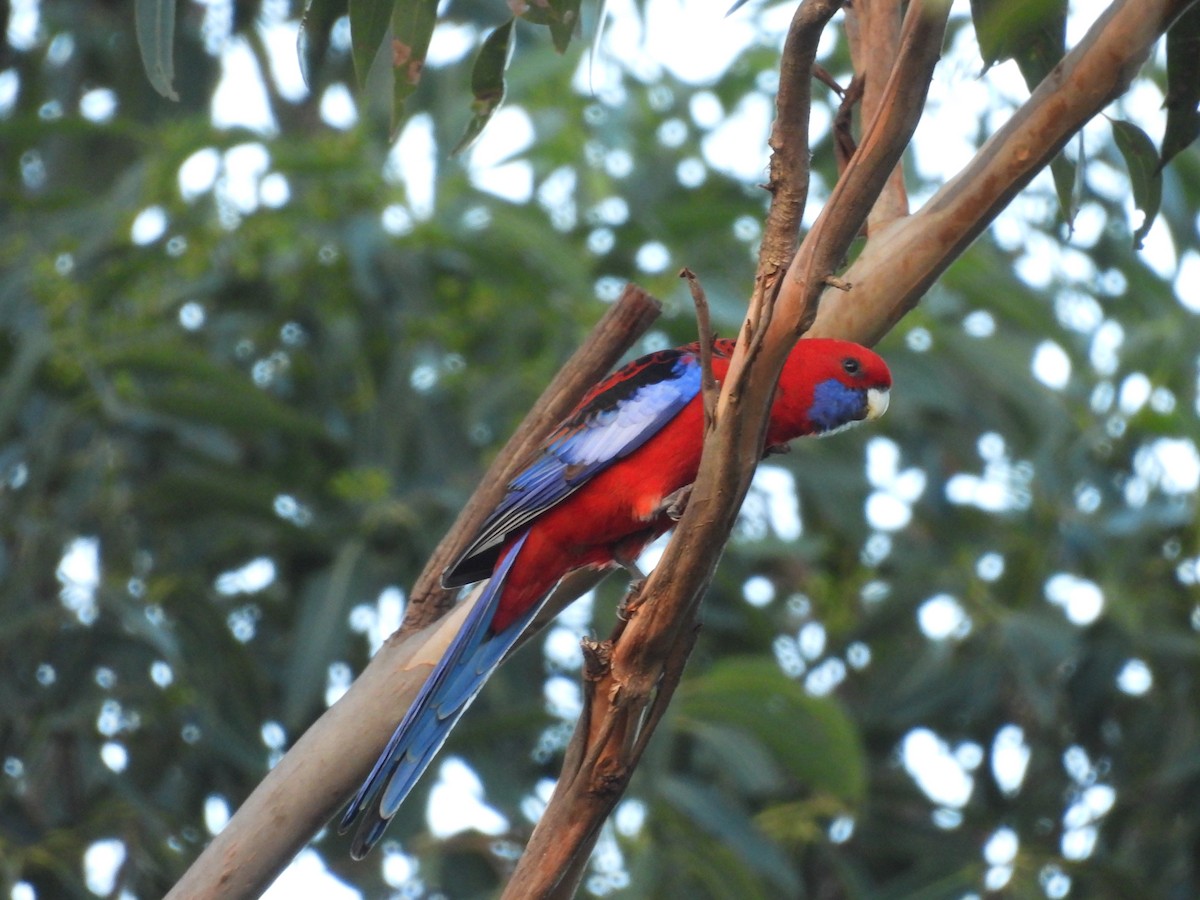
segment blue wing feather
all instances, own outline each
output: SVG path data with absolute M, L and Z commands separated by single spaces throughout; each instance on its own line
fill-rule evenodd
M 351 854 L 360 860 L 372 847 L 485 682 L 543 605 L 540 601 L 500 633 L 488 637 L 489 626 L 506 577 L 526 538 L 522 535 L 500 561 L 490 582 L 423 686 L 364 783 L 349 804 L 338 829 L 345 832 L 361 815 L 362 819 L 352 843 Z
M 488 577 L 503 542 L 550 508 L 558 504 L 602 470 L 641 447 L 700 393 L 701 369 L 694 346 L 652 354 L 615 373 L 588 395 L 577 411 L 551 435 L 534 461 L 510 481 L 508 492 L 467 549 L 443 574 L 442 584 L 449 588 Z

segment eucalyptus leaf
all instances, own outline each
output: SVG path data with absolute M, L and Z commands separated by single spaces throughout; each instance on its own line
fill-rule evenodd
M 971 12 L 985 68 L 1008 59 L 1014 58 L 1031 92 L 1064 56 L 1067 0 L 971 0 Z
M 556 20 L 549 23 L 549 28 L 555 48 L 560 53 L 565 53 L 573 36 L 577 33 L 580 26 L 580 13 L 582 0 L 551 0 L 551 5 L 556 14 Z
M 483 130 L 505 96 L 505 72 L 512 56 L 515 19 L 510 19 L 490 33 L 483 43 L 472 70 L 471 85 L 474 99 L 471 106 L 473 115 L 462 137 L 452 151 L 455 156 L 470 146 Z
M 678 709 L 683 717 L 741 728 L 768 749 L 780 766 L 810 790 L 825 790 L 851 803 L 860 799 L 865 789 L 865 763 L 862 745 L 851 721 L 833 700 L 812 697 L 802 685 L 784 675 L 773 659 L 760 657 L 740 658 L 725 658 L 709 671 L 684 683 L 679 692 Z
M 327 54 L 330 44 L 331 31 L 337 20 L 348 12 L 349 0 L 309 0 L 302 17 L 297 37 L 297 54 L 305 82 L 311 90 L 314 86 L 317 70 Z
M 765 793 L 779 789 L 785 779 L 778 762 L 762 744 L 742 729 L 704 721 L 689 721 L 685 718 L 680 723 L 681 730 L 690 732 L 703 747 L 747 794 Z
M 396 0 L 392 13 L 392 52 L 391 56 L 393 75 L 392 129 L 395 135 L 403 121 L 405 104 L 417 89 L 423 72 L 427 51 L 437 19 L 438 0 Z
M 393 0 L 348 0 L 348 11 L 351 33 L 351 51 L 356 76 L 360 87 L 366 86 L 367 77 L 385 39 L 393 7 Z
M 175 0 L 135 0 L 135 16 L 137 40 L 142 61 L 147 77 L 157 92 L 167 99 L 178 101 L 179 97 L 173 85 L 174 80 Z
M 672 777 L 657 785 L 657 792 L 695 824 L 719 838 L 721 843 L 733 850 L 742 861 L 758 874 L 769 879 L 783 896 L 795 896 L 800 887 L 797 877 L 780 847 L 760 830 L 746 811 L 731 803 L 727 797 L 710 785 L 693 778 Z
M 695 821 L 686 811 L 686 803 L 656 804 L 654 809 L 656 849 L 652 858 L 644 852 L 631 868 L 641 876 L 635 883 L 648 886 L 645 897 L 679 897 L 738 898 L 742 900 L 769 900 L 788 895 L 756 874 L 732 845 L 719 838 L 695 827 Z
M 1111 120 L 1115 142 L 1125 161 L 1129 175 L 1135 204 L 1143 213 L 1143 221 L 1133 234 L 1134 246 L 1140 249 L 1143 241 L 1153 224 L 1161 205 L 1162 183 L 1158 152 L 1153 142 L 1141 128 L 1130 122 L 1122 120 Z
M 357 592 L 361 588 L 359 570 L 365 550 L 364 541 L 355 537 L 348 540 L 338 549 L 333 564 L 323 576 L 309 581 L 302 595 L 287 666 L 286 695 L 282 719 L 289 729 L 302 728 L 314 709 L 324 708 L 322 691 L 325 686 L 330 663 L 336 658 L 338 650 L 345 646 L 347 635 L 341 625 Z
M 1167 34 L 1167 94 L 1165 104 L 1167 111 L 1167 122 L 1162 144 L 1159 170 L 1166 165 L 1180 152 L 1192 144 L 1200 134 L 1200 24 L 1200 6 L 1194 5 L 1172 25 Z
M 1078 162 L 1073 161 L 1066 156 L 1064 151 L 1054 157 L 1050 164 L 1050 169 L 1055 185 L 1056 195 L 1059 202 L 1060 213 L 1067 225 L 1069 231 L 1073 229 L 1073 224 L 1080 200 L 1082 185 L 1080 174 L 1082 170 L 1082 159 Z M 1082 157 L 1082 141 L 1079 140 L 1079 152 Z

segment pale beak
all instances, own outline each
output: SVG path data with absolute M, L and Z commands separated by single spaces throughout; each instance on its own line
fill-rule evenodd
M 873 420 L 882 416 L 888 408 L 890 397 L 890 391 L 886 389 L 872 388 L 867 390 L 867 409 L 866 420 Z

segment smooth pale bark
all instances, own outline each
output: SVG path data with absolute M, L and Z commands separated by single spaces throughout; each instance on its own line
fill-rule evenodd
M 473 602 L 469 598 L 440 620 L 410 611 L 406 627 L 389 638 L 347 692 L 309 728 L 252 793 L 167 895 L 172 900 L 226 900 L 259 896 L 320 828 L 338 813 L 366 775 Z M 444 604 L 448 594 L 436 585 L 441 572 L 501 495 L 510 473 L 651 324 L 660 312 L 660 303 L 639 288 L 630 286 L 544 393 L 495 462 L 477 492 L 431 558 L 413 591 L 432 608 Z
M 841 277 L 853 287 L 848 291 L 826 290 L 810 336 L 839 337 L 873 345 L 916 305 L 926 290 L 1007 205 L 1087 123 L 1124 92 L 1168 26 L 1193 4 L 1194 0 L 1115 0 L 1013 116 L 986 142 L 964 169 L 949 180 L 921 209 L 872 233 L 859 257 Z

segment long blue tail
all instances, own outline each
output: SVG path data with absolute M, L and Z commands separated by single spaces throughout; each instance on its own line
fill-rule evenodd
M 500 559 L 486 588 L 407 712 L 368 777 L 349 804 L 338 829 L 344 833 L 361 815 L 362 819 L 352 842 L 351 855 L 361 860 L 381 836 L 392 817 L 443 744 L 447 736 L 497 666 L 543 605 L 539 602 L 499 634 L 488 636 L 488 631 L 505 579 L 529 532 L 521 536 Z

